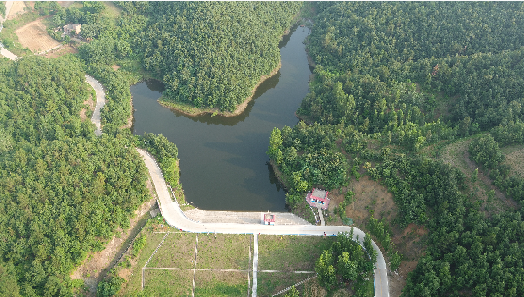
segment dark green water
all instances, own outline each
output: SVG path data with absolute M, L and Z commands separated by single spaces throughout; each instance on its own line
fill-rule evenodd
M 294 113 L 308 92 L 308 81 L 311 74 L 303 42 L 309 32 L 309 28 L 299 27 L 284 38 L 280 45 L 282 66 L 279 72 L 259 86 L 252 101 L 241 115 L 229 118 L 209 115 L 194 117 L 189 117 L 160 106 L 157 101 L 161 94 L 162 86 L 158 82 L 152 81 L 137 84 L 131 87 L 134 109 L 134 133 L 142 136 L 144 132 L 162 134 L 178 146 L 181 172 L 181 180 L 187 200 L 200 209 L 211 210 L 285 211 L 285 193 L 278 183 L 268 163 L 269 159 L 265 153 L 268 147 L 270 134 L 274 127 L 281 128 L 285 125 L 292 126 L 299 122 Z

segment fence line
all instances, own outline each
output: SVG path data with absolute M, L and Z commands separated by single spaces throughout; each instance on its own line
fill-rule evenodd
M 159 249 L 163 243 L 165 239 L 169 234 L 169 233 L 165 235 L 160 243 L 155 250 L 151 255 L 148 260 L 145 264 L 143 268 L 142 269 L 142 290 L 144 289 L 145 283 L 144 272 L 147 265 Z

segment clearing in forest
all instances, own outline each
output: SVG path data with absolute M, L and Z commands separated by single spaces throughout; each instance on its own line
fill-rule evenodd
M 29 48 L 33 53 L 37 53 L 47 51 L 57 47 L 62 44 L 55 40 L 47 33 L 46 25 L 42 22 L 44 18 L 40 18 L 21 27 L 16 30 L 17 37 L 23 48 Z
M 448 145 L 442 149 L 441 158 L 443 162 L 459 169 L 466 177 L 466 184 L 475 195 L 479 199 L 483 201 L 483 208 L 486 215 L 497 213 L 514 208 L 518 205 L 511 199 L 506 197 L 498 188 L 493 185 L 493 181 L 489 178 L 488 173 L 484 172 L 482 168 L 472 160 L 470 159 L 469 148 L 472 138 L 468 137 L 469 138 L 461 139 Z M 472 180 L 473 173 L 478 167 L 478 176 L 476 180 Z M 490 191 L 494 191 L 495 197 L 488 195 Z
M 512 145 L 505 147 L 501 148 L 501 150 L 505 155 L 505 159 L 504 163 L 510 167 L 510 176 L 519 176 L 524 177 L 524 145 Z
M 330 208 L 331 215 L 327 222 L 328 225 L 342 225 L 342 222 L 338 215 L 334 215 L 334 210 L 344 199 L 344 194 L 350 190 L 354 193 L 353 200 L 345 209 L 347 217 L 353 219 L 354 225 L 368 232 L 367 225 L 371 216 L 379 220 L 383 219 L 387 222 L 391 222 L 398 216 L 398 209 L 395 203 L 392 193 L 384 186 L 365 175 L 363 171 L 359 171 L 362 175 L 358 181 L 353 179 L 348 187 L 340 190 L 336 189 L 332 191 L 329 195 L 331 199 Z M 398 225 L 391 225 L 391 239 L 395 246 L 395 250 L 404 255 L 404 259 L 396 273 L 390 273 L 389 284 L 390 296 L 399 296 L 403 287 L 405 286 L 408 273 L 415 269 L 419 258 L 424 254 L 426 247 L 424 240 L 428 232 L 424 227 L 413 224 L 409 224 L 406 228 L 402 228 Z M 320 289 L 314 280 L 308 285 L 304 289 L 313 294 Z M 389 260 L 385 253 L 387 263 Z M 335 293 L 333 296 L 340 296 Z

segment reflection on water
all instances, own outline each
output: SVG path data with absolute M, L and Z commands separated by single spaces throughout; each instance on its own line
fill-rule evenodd
M 294 113 L 307 93 L 310 72 L 303 42 L 309 32 L 309 28 L 295 27 L 293 33 L 284 37 L 280 44 L 282 67 L 278 73 L 261 84 L 257 89 L 252 100 L 243 113 L 235 117 L 228 117 L 205 115 L 192 117 L 161 107 L 157 101 L 163 89 L 162 82 L 151 80 L 131 86 L 134 110 L 134 134 L 153 133 L 162 134 L 177 145 L 179 151 L 181 178 L 187 201 L 202 209 L 217 210 L 285 211 L 285 194 L 268 163 L 269 159 L 265 153 L 268 147 L 270 134 L 274 127 L 292 126 L 298 123 Z
M 187 117 L 191 119 L 196 122 L 204 123 L 210 125 L 225 125 L 232 126 L 244 121 L 249 115 L 252 109 L 255 104 L 256 99 L 263 95 L 267 90 L 275 88 L 279 81 L 280 71 L 278 71 L 275 75 L 265 80 L 257 89 L 254 94 L 254 98 L 249 102 L 245 109 L 240 115 L 232 117 L 226 117 L 218 115 L 214 116 L 210 114 L 205 114 L 193 117 L 189 117 L 183 113 L 175 110 L 170 110 L 178 117 Z
M 163 92 L 165 88 L 163 82 L 153 79 L 149 79 L 144 82 L 149 90 L 159 92 Z

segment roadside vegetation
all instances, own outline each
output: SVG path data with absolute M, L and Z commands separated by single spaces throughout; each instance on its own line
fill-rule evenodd
M 333 193 L 336 203 L 348 203 L 344 212 L 336 206 L 338 214 L 351 214 L 369 218 L 367 222 L 354 221 L 373 234 L 387 254 L 391 270 L 396 269 L 403 256 L 394 249 L 405 249 L 399 238 L 413 232 L 421 236 L 424 252 L 405 260 L 418 262 L 415 270 L 408 274 L 402 296 L 445 296 L 461 292 L 478 296 L 518 296 L 524 294 L 520 264 L 524 256 L 516 251 L 524 244 L 522 237 L 524 223 L 521 211 L 524 181 L 504 160 L 504 146 L 523 144 L 524 116 L 522 93 L 524 72 L 521 22 L 522 6 L 516 3 L 412 2 L 407 3 L 379 2 L 328 2 L 315 4 L 312 32 L 307 41 L 308 52 L 315 65 L 315 79 L 297 114 L 303 121 L 293 127 L 276 128 L 271 135 L 268 154 L 288 189 L 287 202 L 293 210 L 304 203 L 305 192 L 312 187 L 323 187 Z M 343 197 L 357 187 L 363 174 L 387 187 L 393 197 L 398 214 L 387 221 L 372 218 L 376 200 L 369 200 L 368 213 L 357 213 L 351 208 L 354 198 L 364 198 L 359 192 L 347 202 Z M 398 295 L 401 289 L 393 288 Z
M 0 255 L 7 268 L 14 264 L 14 269 L 6 269 L 17 280 L 12 293 L 19 292 L 22 296 L 44 295 L 66 295 L 81 283 L 70 281 L 70 272 L 83 261 L 89 251 L 101 250 L 117 228 L 128 228 L 129 218 L 142 202 L 149 199 L 145 183 L 147 176 L 146 168 L 133 147 L 132 139 L 127 131 L 117 131 L 113 134 L 105 134 L 98 138 L 94 136 L 92 123 L 80 120 L 79 113 L 90 92 L 80 60 L 71 56 L 58 59 L 47 59 L 39 57 L 26 57 L 16 62 L 0 60 L 0 171 L 1 196 L 0 211 Z

